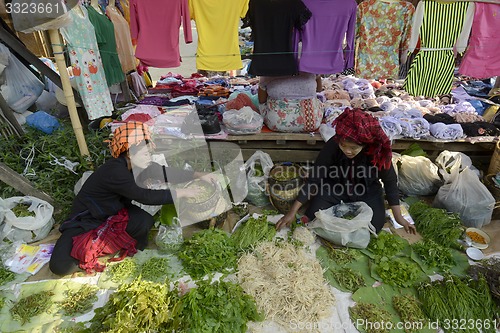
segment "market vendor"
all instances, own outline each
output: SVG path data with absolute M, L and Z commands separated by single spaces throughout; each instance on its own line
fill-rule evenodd
M 316 211 L 327 209 L 342 202 L 352 202 L 363 201 L 371 207 L 373 211 L 372 224 L 378 233 L 386 222 L 384 198 L 384 188 L 388 203 L 394 215 L 396 222 L 403 226 L 407 233 L 415 233 L 415 227 L 408 222 L 402 215 L 400 207 L 396 173 L 392 164 L 392 153 L 390 141 L 380 126 L 377 119 L 360 109 L 346 109 L 333 123 L 336 133 L 325 145 L 319 154 L 305 184 L 302 188 L 290 211 L 277 222 L 277 229 L 290 225 L 295 219 L 295 215 L 304 203 L 310 200 L 310 204 L 305 213 L 307 219 L 314 220 Z M 384 183 L 383 189 L 380 180 Z
M 320 77 L 310 73 L 300 72 L 298 75 L 274 77 L 261 76 L 260 79 L 258 93 L 260 112 L 264 119 L 264 123 L 270 130 L 278 132 L 313 132 L 319 128 L 323 117 L 324 110 L 321 101 L 316 97 L 316 93 L 322 90 Z
M 151 176 L 160 174 L 162 179 L 154 181 L 165 183 L 167 174 L 175 182 L 180 183 L 202 175 L 188 171 L 164 167 L 151 162 L 151 137 L 146 125 L 139 122 L 129 122 L 115 130 L 113 137 L 109 143 L 112 157 L 96 170 L 86 181 L 74 200 L 69 218 L 59 227 L 61 234 L 55 245 L 50 261 L 50 270 L 57 275 L 66 275 L 77 271 L 79 266 L 88 272 L 105 268 L 97 263 L 97 257 L 113 250 L 126 250 L 130 255 L 145 248 L 148 242 L 148 234 L 154 223 L 153 217 L 146 211 L 131 203 L 133 200 L 146 205 L 160 205 L 173 202 L 173 198 L 191 197 L 199 194 L 197 189 L 176 189 L 175 192 L 167 189 L 150 189 L 146 183 L 151 181 Z M 133 171 L 139 171 L 137 181 Z

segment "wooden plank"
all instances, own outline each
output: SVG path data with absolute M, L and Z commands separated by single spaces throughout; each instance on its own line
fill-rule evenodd
M 52 205 L 55 203 L 54 199 L 47 194 L 35 188 L 27 179 L 23 177 L 6 165 L 0 161 L 0 180 L 10 186 L 19 191 L 25 195 L 33 196 L 46 201 Z

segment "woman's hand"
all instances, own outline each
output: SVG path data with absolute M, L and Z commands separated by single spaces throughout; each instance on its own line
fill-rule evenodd
M 295 213 L 292 211 L 289 212 L 281 218 L 280 219 L 276 224 L 276 228 L 278 231 L 282 229 L 281 228 L 290 226 L 291 224 L 295 219 Z
M 190 188 L 180 188 L 175 190 L 177 198 L 192 198 L 197 196 L 198 195 L 202 194 L 202 189 L 198 187 L 194 187 Z
M 396 218 L 396 222 L 404 227 L 405 231 L 408 233 L 412 234 L 416 234 L 416 230 L 415 226 L 409 223 L 404 217 L 400 216 L 399 218 Z

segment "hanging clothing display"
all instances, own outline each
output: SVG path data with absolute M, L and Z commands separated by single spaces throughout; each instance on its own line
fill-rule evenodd
M 238 29 L 241 18 L 245 17 L 248 10 L 248 4 L 249 0 L 189 0 L 189 9 L 191 17 L 196 23 L 198 35 L 198 43 L 196 63 L 197 70 L 220 71 L 226 71 L 239 69 L 243 68 L 239 47 Z M 223 23 L 224 28 L 214 22 Z
M 192 43 L 192 34 L 189 10 L 188 5 L 188 0 L 171 0 L 167 1 L 149 0 L 130 0 L 130 23 L 131 35 L 133 39 L 137 40 L 137 46 L 135 55 L 144 65 L 153 67 L 166 68 L 179 67 L 181 60 L 179 49 L 179 33 L 181 22 L 183 29 L 185 43 Z
M 467 75 L 472 77 L 481 79 L 496 76 L 500 76 L 500 37 L 499 33 L 500 27 L 500 4 L 486 3 L 475 3 L 475 10 L 471 33 L 468 47 L 459 69 L 459 73 L 463 75 Z
M 254 48 L 252 58 L 248 72 L 252 75 L 277 76 L 293 75 L 298 73 L 298 66 L 294 52 L 295 46 L 293 43 L 294 28 L 300 31 L 311 17 L 312 13 L 301 0 L 251 0 L 249 6 L 248 17 L 254 41 Z
M 106 15 L 101 12 L 99 12 L 91 6 L 88 6 L 88 16 L 90 21 L 94 27 L 101 57 L 108 86 L 118 83 L 123 82 L 125 79 L 118 56 L 114 28 L 113 24 Z
M 411 30 L 411 24 L 415 10 L 414 6 L 409 2 L 403 0 L 391 2 L 387 2 L 383 0 L 365 0 L 358 6 L 357 29 L 357 40 L 358 50 L 356 62 L 356 77 L 370 79 L 374 78 L 378 79 L 389 78 L 397 79 L 400 65 L 406 61 L 406 55 L 410 38 Z
M 332 0 L 328 1 L 320 0 L 303 0 L 308 9 L 312 12 L 312 17 L 304 26 L 302 31 L 297 31 L 297 38 L 302 41 L 302 48 L 299 63 L 299 71 L 317 74 L 333 74 L 343 72 L 346 68 L 350 68 L 354 66 L 354 40 L 356 25 L 356 9 L 357 5 L 354 0 Z M 347 43 L 346 47 L 343 48 L 344 37 Z M 295 46 L 298 53 L 298 42 Z
M 120 62 L 122 67 L 122 71 L 125 73 L 135 70 L 136 64 L 130 31 L 130 27 L 124 17 L 120 13 L 116 7 L 112 6 L 108 6 L 106 9 L 106 13 L 109 18 L 112 22 L 114 26 L 116 43 L 116 48 Z
M 466 13 L 469 18 L 473 17 L 473 7 L 469 8 L 469 2 L 442 3 L 437 1 L 421 1 L 418 5 L 415 13 L 412 30 L 412 35 L 409 48 L 410 54 L 415 49 L 420 36 L 420 48 L 411 65 L 403 87 L 410 95 L 432 97 L 451 93 L 454 72 L 455 60 L 453 49 L 462 31 L 471 31 L 468 24 L 472 24 L 472 19 L 466 19 Z
M 66 41 L 74 77 L 79 92 L 90 121 L 104 116 L 111 116 L 113 110 L 113 106 L 106 81 L 100 54 L 93 26 L 89 20 L 87 10 L 85 7 L 78 5 L 71 10 L 70 13 L 72 20 L 72 24 L 66 27 L 61 28 L 60 31 Z

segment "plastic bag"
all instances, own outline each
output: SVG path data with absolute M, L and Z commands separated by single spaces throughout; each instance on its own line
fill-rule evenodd
M 36 101 L 43 91 L 44 85 L 35 75 L 14 56 L 11 53 L 7 47 L 0 43 L 0 54 L 7 54 L 8 58 L 8 64 L 4 71 L 5 78 L 5 82 L 1 87 L 0 91 L 10 108 L 15 112 L 22 113 L 28 109 Z
M 315 213 L 316 218 L 306 226 L 311 229 L 318 235 L 337 245 L 355 248 L 366 248 L 370 241 L 370 233 L 376 234 L 376 229 L 371 223 L 373 212 L 371 208 L 365 202 L 356 202 L 352 203 L 342 203 L 327 209 L 319 211 Z
M 413 156 L 402 155 L 399 160 L 400 164 L 398 175 L 398 184 L 401 191 L 407 195 L 431 195 L 436 193 L 442 183 L 438 173 L 438 167 L 428 158 L 421 156 L 411 157 Z
M 74 186 L 74 192 L 75 196 L 77 195 L 83 186 L 86 181 L 93 173 L 92 169 L 88 171 L 85 171 L 82 176 L 76 183 Z
M 433 207 L 444 208 L 451 212 L 459 214 L 463 224 L 468 227 L 474 227 L 479 228 L 490 223 L 495 203 L 495 199 L 486 187 L 480 180 L 475 173 L 466 167 L 451 183 L 443 185 L 439 190 L 434 200 Z
M 266 194 L 266 185 L 270 170 L 273 166 L 272 160 L 269 154 L 261 151 L 256 151 L 244 164 L 247 175 L 248 193 L 246 199 L 256 206 L 261 207 L 265 206 L 269 204 L 269 199 Z
M 3 211 L 4 217 L 0 224 L 0 240 L 8 239 L 13 242 L 17 241 L 21 241 L 25 243 L 35 242 L 46 237 L 52 228 L 54 221 L 52 217 L 54 209 L 52 205 L 43 200 L 30 196 L 14 197 L 4 199 L 0 199 L 0 211 Z M 29 205 L 28 210 L 36 215 L 34 216 L 17 217 L 13 210 L 18 204 L 24 204 Z
M 11 6 L 11 12 L 14 29 L 20 32 L 27 33 L 52 29 L 57 29 L 71 24 L 72 20 L 67 10 L 76 5 L 79 2 L 75 0 L 70 0 L 68 4 L 69 8 L 67 8 L 66 1 L 58 0 L 46 0 L 42 1 L 36 0 L 13 0 Z
M 173 217 L 171 225 L 160 225 L 158 233 L 155 238 L 155 242 L 158 247 L 161 251 L 168 252 L 175 252 L 180 249 L 183 242 L 183 235 L 181 226 L 180 221 L 177 217 Z
M 226 128 L 226 132 L 230 134 L 240 135 L 249 134 L 259 133 L 261 131 L 263 124 L 263 117 L 251 108 L 246 106 L 239 110 L 228 110 L 224 112 L 223 117 L 223 122 Z
M 463 171 L 467 167 L 472 171 L 479 177 L 480 172 L 472 164 L 470 157 L 460 152 L 452 152 L 445 150 L 439 154 L 434 163 L 439 167 L 439 173 L 443 179 L 445 184 L 451 183 L 457 177 L 459 172 Z
M 53 116 L 43 111 L 38 111 L 26 117 L 26 123 L 30 126 L 39 130 L 47 134 L 50 134 L 59 128 L 60 124 L 58 120 Z

